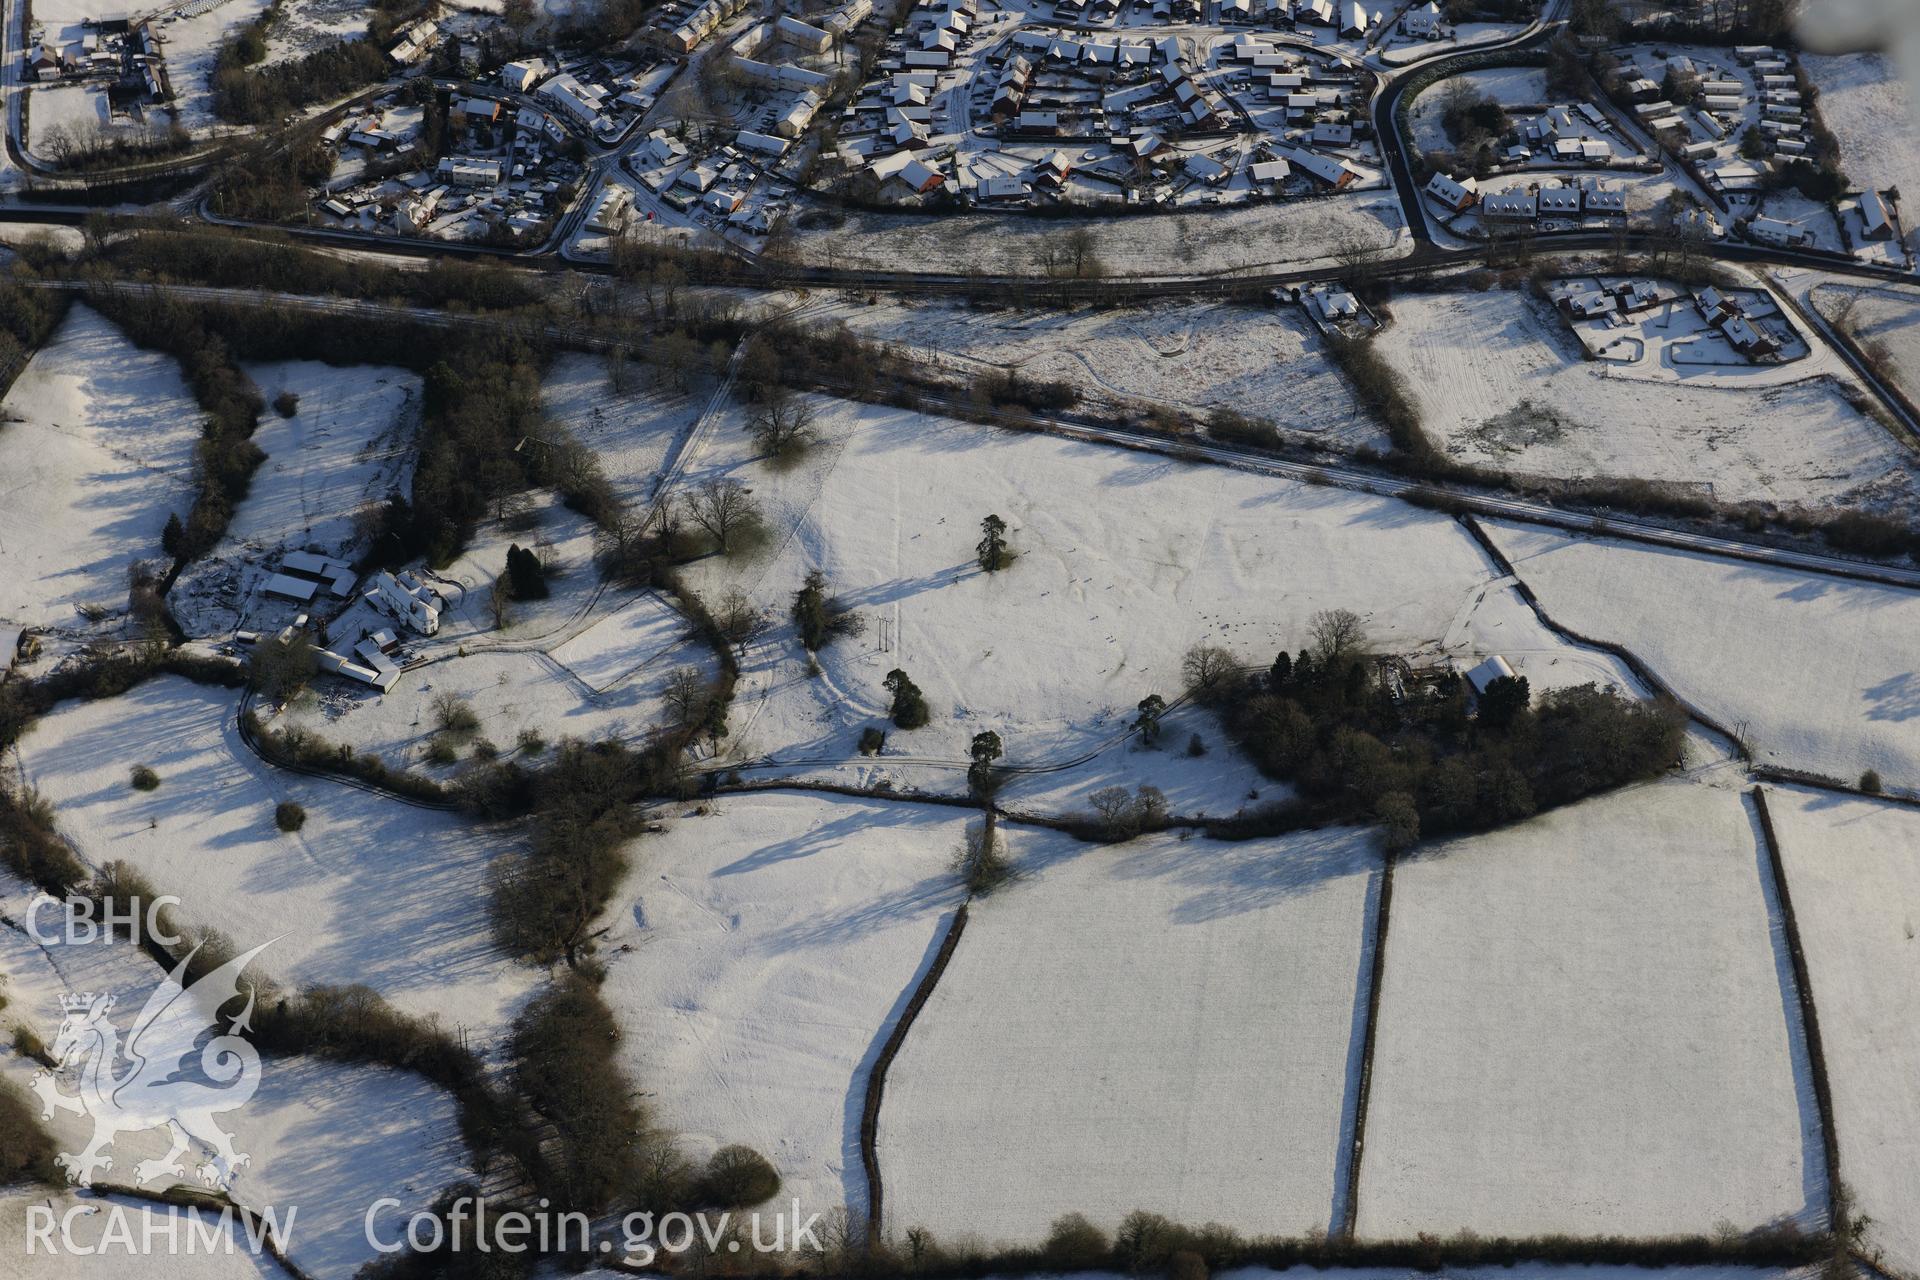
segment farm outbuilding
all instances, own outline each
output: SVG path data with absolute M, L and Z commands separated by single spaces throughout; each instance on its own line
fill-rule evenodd
M 1498 679 L 1515 677 L 1515 671 L 1504 657 L 1496 654 L 1489 657 L 1466 672 L 1466 679 L 1476 694 L 1484 695 L 1488 686 Z

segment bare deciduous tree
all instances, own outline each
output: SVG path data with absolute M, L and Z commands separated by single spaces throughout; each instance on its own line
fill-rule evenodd
M 748 427 L 758 447 L 767 455 L 774 458 L 793 458 L 813 443 L 816 418 L 814 407 L 807 399 L 779 386 L 769 388 L 749 418 Z
M 1356 614 L 1349 610 L 1339 609 L 1318 612 L 1310 619 L 1309 628 L 1313 657 L 1322 665 L 1362 648 L 1365 642 L 1364 624 Z
M 1231 680 L 1237 670 L 1237 665 L 1230 651 L 1220 647 L 1202 643 L 1195 645 L 1187 651 L 1182 660 L 1182 670 L 1187 689 L 1204 702 L 1217 694 L 1225 683 Z
M 688 517 L 712 538 L 723 555 L 731 555 L 760 524 L 760 515 L 746 487 L 737 480 L 726 478 L 711 478 L 701 482 L 685 497 L 683 507 Z
M 677 393 L 687 392 L 701 360 L 701 351 L 698 343 L 686 333 L 676 331 L 663 337 L 654 347 L 654 360 L 661 382 L 669 389 Z
M 705 716 L 710 693 L 698 669 L 690 666 L 677 669 L 669 678 L 663 692 L 663 699 L 676 725 L 685 727 L 699 723 Z
M 736 645 L 748 644 L 764 632 L 769 622 L 768 614 L 758 607 L 744 591 L 734 586 L 726 592 L 714 614 L 716 623 L 727 640 Z

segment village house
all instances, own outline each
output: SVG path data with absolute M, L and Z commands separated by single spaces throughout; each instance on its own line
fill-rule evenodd
M 1480 215 L 1485 221 L 1501 223 L 1534 222 L 1539 214 L 1535 193 L 1530 190 L 1508 190 L 1485 195 L 1480 202 Z
M 1444 173 L 1435 171 L 1424 189 L 1427 195 L 1452 213 L 1463 212 L 1480 201 L 1476 180 L 1470 176 L 1457 181 Z
M 1861 194 L 1859 204 L 1863 226 L 1862 234 L 1865 239 L 1879 241 L 1893 238 L 1894 228 L 1888 205 L 1880 193 L 1869 188 Z

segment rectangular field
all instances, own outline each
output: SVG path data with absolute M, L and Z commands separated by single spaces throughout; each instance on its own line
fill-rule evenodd
M 630 1078 L 650 1093 L 656 1121 L 679 1135 L 686 1153 L 702 1160 L 719 1146 L 744 1142 L 770 1159 L 783 1178 L 782 1199 L 797 1196 L 810 1211 L 846 1205 L 857 1218 L 866 1208 L 858 1135 L 867 1072 L 962 898 L 959 882 L 947 869 L 968 817 L 961 809 L 813 796 L 765 795 L 725 799 L 712 816 L 677 816 L 663 835 L 645 837 L 631 846 L 633 868 L 609 909 L 602 948 L 610 971 L 603 991 L 621 1026 L 620 1059 Z
M 1278 426 L 1353 445 L 1384 447 L 1384 433 L 1356 404 L 1348 385 L 1329 361 L 1308 320 L 1299 309 L 1198 304 L 1071 313 L 977 310 L 938 303 L 915 305 L 893 302 L 870 306 L 848 305 L 827 313 L 861 335 L 897 344 L 916 360 L 935 360 L 965 376 L 1009 368 L 1027 380 L 1068 382 L 1090 400 L 1128 408 L 1143 404 L 1166 405 L 1198 417 L 1217 405 L 1272 421 Z
M 1825 1174 L 1811 1081 L 1764 855 L 1741 794 L 1731 789 L 1677 782 L 1648 785 L 1557 811 L 1500 833 L 1423 848 L 1396 869 L 1359 1193 L 1358 1234 L 1376 1239 L 1431 1234 L 1653 1236 L 1707 1231 L 1722 1221 L 1742 1231 L 1785 1218 L 1816 1226 L 1825 1210 Z
M 1253 1234 L 1300 1234 L 1337 1225 L 1364 1020 L 1370 925 L 1381 863 L 1369 835 L 1328 831 L 1238 845 L 1158 836 L 1116 848 L 1073 845 L 1024 857 L 1027 878 L 974 905 L 958 949 L 890 1071 L 878 1136 L 890 1231 L 927 1226 L 937 1239 L 1029 1244 L 1043 1241 L 1053 1218 L 1077 1211 L 1110 1230 L 1130 1211 L 1144 1208 L 1193 1225 L 1214 1221 Z M 1029 836 L 1016 830 L 1010 839 L 1017 857 Z
M 1843 1176 L 1858 1198 L 1857 1209 L 1873 1218 L 1868 1244 L 1885 1250 L 1889 1271 L 1903 1276 L 1920 1272 L 1920 1155 L 1910 1138 L 1920 1130 L 1920 1102 L 1912 1083 L 1920 1074 L 1920 988 L 1911 980 L 1920 916 L 1920 811 L 1795 788 L 1776 788 L 1767 794 L 1811 980 L 1835 1111 Z
M 1333 261 L 1350 247 L 1385 252 L 1404 239 L 1403 212 L 1392 192 L 1369 191 L 1241 208 L 1110 218 L 1088 223 L 1100 241 L 1099 258 L 1105 272 L 1116 275 L 1217 273 Z M 1050 220 L 986 213 L 939 216 L 802 210 L 793 249 L 805 265 L 911 272 L 967 272 L 1025 275 L 1034 272 L 1034 256 L 1063 230 Z

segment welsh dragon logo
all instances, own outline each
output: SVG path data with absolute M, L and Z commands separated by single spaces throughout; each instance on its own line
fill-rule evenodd
M 244 1008 L 220 1034 L 220 1008 L 240 995 L 239 978 L 246 966 L 270 941 L 230 960 L 189 985 L 182 981 L 194 953 L 181 960 L 145 1001 L 124 1042 L 108 1016 L 115 1002 L 113 994 L 78 993 L 62 996 L 63 1021 L 51 1052 L 58 1068 L 38 1071 L 31 1082 L 49 1120 L 57 1109 L 92 1118 L 94 1134 L 81 1154 L 62 1153 L 56 1160 L 73 1183 L 90 1186 L 96 1173 L 112 1171 L 114 1161 L 104 1153 L 119 1134 L 166 1128 L 171 1146 L 161 1159 L 140 1161 L 133 1172 L 139 1185 L 167 1176 L 185 1177 L 180 1160 L 196 1142 L 212 1154 L 196 1171 L 201 1182 L 225 1190 L 249 1159 L 212 1117 L 242 1107 L 256 1093 L 261 1073 L 259 1054 L 241 1034 L 249 1031 L 255 993 L 249 984 Z M 76 1087 L 77 1093 L 62 1092 L 62 1083 Z

